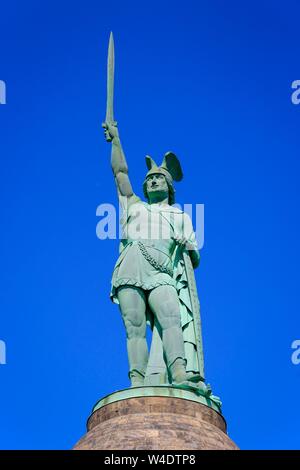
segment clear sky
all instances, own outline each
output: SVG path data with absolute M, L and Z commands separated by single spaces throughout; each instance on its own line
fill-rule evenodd
M 156 1 L 32 1 L 12 1 L 0 4 L 0 77 L 7 85 L 7 105 L 0 105 L 0 184 L 1 208 L 0 257 L 0 340 L 6 341 L 7 365 L 0 365 L 0 449 L 70 449 L 85 432 L 85 422 L 94 403 L 106 394 L 128 386 L 125 334 L 118 308 L 109 299 L 110 279 L 118 251 L 118 240 L 100 241 L 96 236 L 96 207 L 102 203 L 117 203 L 110 165 L 110 147 L 104 140 L 100 122 L 105 118 L 107 45 L 110 29 L 114 32 L 116 52 L 116 84 L 115 110 L 135 192 L 142 195 L 142 184 L 146 169 L 144 159 L 147 153 L 159 161 L 167 150 L 173 150 L 181 159 L 185 178 L 177 186 L 177 202 L 205 204 L 205 240 L 197 276 L 201 305 L 207 378 L 215 394 L 221 397 L 230 437 L 243 449 L 300 449 L 299 408 L 300 365 L 293 365 L 291 343 L 300 338 L 299 299 L 300 230 L 299 219 L 299 141 L 300 107 L 291 103 L 291 83 L 300 78 L 299 51 L 299 3 L 295 1 Z

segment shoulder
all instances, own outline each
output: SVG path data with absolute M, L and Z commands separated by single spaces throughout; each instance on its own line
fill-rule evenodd
M 160 210 L 163 212 L 167 212 L 177 214 L 181 214 L 181 215 L 185 213 L 182 210 L 175 206 L 167 205 L 169 206 L 165 206 Z
M 135 194 L 133 192 L 133 194 L 129 196 L 125 196 L 119 195 L 119 202 L 123 209 L 128 209 L 133 206 L 137 204 L 144 204 L 142 200 Z
M 135 204 L 144 204 L 144 203 L 141 199 L 140 197 L 133 193 L 129 198 L 128 196 L 128 205 L 131 206 Z
M 184 220 L 189 221 L 191 221 L 191 217 L 190 216 L 187 212 L 183 212 L 183 216 Z

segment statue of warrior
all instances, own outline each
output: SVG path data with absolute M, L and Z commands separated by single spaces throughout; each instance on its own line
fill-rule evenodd
M 120 203 L 123 210 L 123 237 L 120 244 L 120 254 L 113 271 L 111 295 L 112 300 L 119 305 L 126 331 L 130 381 L 132 386 L 156 385 L 163 384 L 195 388 L 204 394 L 209 395 L 211 390 L 204 382 L 202 345 L 199 306 L 193 269 L 198 266 L 200 258 L 190 216 L 174 206 L 175 200 L 174 181 L 180 181 L 183 176 L 180 162 L 173 152 L 166 153 L 161 166 L 157 165 L 151 157 L 145 157 L 148 170 L 143 186 L 145 202 L 134 193 L 129 177 L 127 164 L 120 140 L 118 129 L 113 117 L 113 90 L 114 58 L 113 39 L 111 34 L 108 58 L 108 94 L 106 119 L 103 124 L 106 140 L 112 144 L 111 163 Z M 152 343 L 149 355 L 146 337 L 147 322 L 152 328 Z

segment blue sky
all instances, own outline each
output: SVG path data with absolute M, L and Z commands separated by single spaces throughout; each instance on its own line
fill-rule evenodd
M 300 78 L 299 51 L 299 4 L 295 1 L 187 1 L 115 2 L 50 0 L 45 2 L 12 0 L 1 5 L 0 26 L 0 77 L 7 85 L 7 105 L 0 105 L 0 180 L 1 210 L 0 255 L 0 337 L 7 345 L 7 365 L 0 365 L 0 449 L 70 449 L 85 431 L 85 422 L 94 403 L 104 395 L 128 386 L 125 335 L 118 308 L 109 301 L 110 276 L 118 253 L 118 240 L 99 241 L 96 236 L 96 207 L 102 203 L 117 203 L 110 165 L 110 148 L 103 138 L 101 123 L 105 115 L 107 46 L 110 29 L 114 32 L 116 51 L 115 112 L 135 191 L 140 194 L 145 171 L 144 155 L 149 154 L 158 161 L 167 150 L 173 150 L 181 159 L 185 178 L 177 186 L 177 202 L 205 204 L 205 240 L 197 276 L 201 305 L 207 379 L 221 398 L 230 436 L 242 449 L 300 449 L 299 408 L 300 365 L 291 364 L 291 342 L 300 338 L 299 301 L 300 226 L 299 221 L 299 141 L 300 107 L 291 103 L 291 83 Z

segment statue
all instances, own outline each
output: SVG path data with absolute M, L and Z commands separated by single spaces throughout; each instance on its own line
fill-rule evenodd
M 150 157 L 145 157 L 148 170 L 143 186 L 145 201 L 141 200 L 134 192 L 129 178 L 127 164 L 120 140 L 118 128 L 113 115 L 114 51 L 112 32 L 109 40 L 106 120 L 103 125 L 106 140 L 112 144 L 111 163 L 120 203 L 123 209 L 123 236 L 120 246 L 120 254 L 115 266 L 112 278 L 111 299 L 119 305 L 126 331 L 129 368 L 129 375 L 132 387 L 163 384 L 195 390 L 207 397 L 211 394 L 210 386 L 205 384 L 203 365 L 203 356 L 199 305 L 193 269 L 198 266 L 200 258 L 195 235 L 190 218 L 187 214 L 173 206 L 175 199 L 174 181 L 179 182 L 183 176 L 180 162 L 173 152 L 166 153 L 160 166 Z M 149 355 L 146 339 L 146 330 L 147 322 L 152 328 L 152 343 Z

